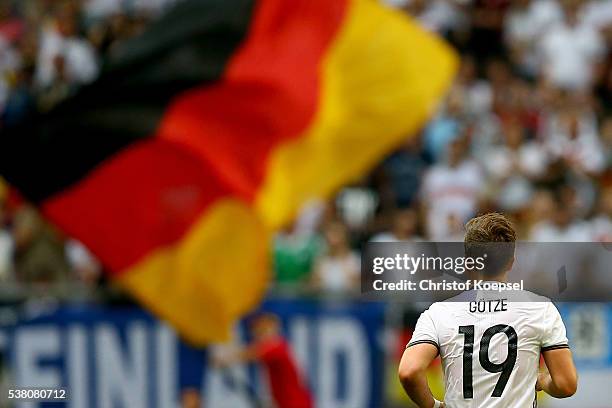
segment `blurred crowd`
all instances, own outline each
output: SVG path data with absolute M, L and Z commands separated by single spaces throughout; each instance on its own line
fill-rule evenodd
M 457 241 L 463 239 L 463 226 L 470 217 L 486 211 L 502 211 L 513 218 L 521 240 L 544 242 L 611 242 L 612 235 L 612 0 L 387 0 L 389 4 L 415 17 L 428 29 L 446 38 L 460 53 L 460 71 L 450 92 L 435 116 L 413 137 L 407 137 L 403 146 L 391 154 L 366 178 L 340 192 L 332 201 L 320 205 L 317 223 L 312 208 L 307 209 L 295 227 L 278 235 L 275 246 L 276 275 L 279 282 L 305 284 L 330 291 L 359 290 L 359 249 L 367 241 Z
M 453 87 L 433 118 L 415 135 L 407 135 L 405 143 L 385 158 L 367 177 L 341 190 L 330 201 L 309 203 L 295 223 L 277 234 L 273 244 L 274 272 L 278 286 L 336 292 L 359 291 L 360 262 L 359 249 L 368 241 L 432 240 L 455 241 L 463 239 L 463 225 L 472 215 L 491 210 L 506 212 L 514 219 L 521 239 L 544 242 L 611 242 L 612 232 L 612 0 L 386 0 L 392 6 L 418 19 L 426 28 L 446 38 L 460 53 L 460 70 Z M 19 120 L 29 108 L 47 110 L 98 75 L 101 62 L 122 41 L 137 34 L 175 0 L 0 0 L 0 124 Z M 9 194 L 3 193 L 0 238 L 0 281 L 32 282 L 75 281 L 87 285 L 99 282 L 102 267 L 82 244 L 63 236 L 42 221 L 31 207 L 11 204 Z

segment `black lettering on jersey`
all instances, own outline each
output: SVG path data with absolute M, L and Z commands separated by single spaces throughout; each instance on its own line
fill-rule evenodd
M 507 311 L 508 309 L 507 299 L 498 299 L 494 300 L 484 300 L 469 302 L 469 311 L 473 313 L 477 312 L 482 313 L 489 312 L 498 312 Z
M 499 324 L 486 330 L 483 335 L 480 346 L 479 360 L 482 367 L 486 370 L 492 373 L 501 373 L 491 397 L 501 397 L 502 394 L 507 384 L 516 362 L 518 351 L 518 337 L 516 332 L 513 327 L 507 325 Z M 507 357 L 505 361 L 499 364 L 493 363 L 489 357 L 489 349 L 491 338 L 497 333 L 504 333 L 508 338 L 508 348 Z
M 501 373 L 491 396 L 497 398 L 501 397 L 516 363 L 518 351 L 518 337 L 516 332 L 513 327 L 507 325 L 500 324 L 487 328 L 480 341 L 479 362 L 483 369 L 491 373 Z M 473 398 L 473 382 L 472 361 L 475 337 L 474 334 L 474 325 L 467 326 L 459 326 L 459 334 L 464 334 L 463 365 L 463 395 L 465 399 L 469 399 Z M 491 361 L 489 357 L 489 349 L 491 340 L 494 334 L 502 333 L 506 335 L 508 339 L 508 349 L 506 361 L 498 364 Z
M 459 333 L 464 335 L 463 365 L 463 395 L 465 399 L 473 398 L 473 382 L 472 359 L 474 344 L 474 324 L 469 326 L 459 326 Z

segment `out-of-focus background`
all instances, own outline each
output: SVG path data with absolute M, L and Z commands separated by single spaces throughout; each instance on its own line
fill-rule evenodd
M 461 67 L 453 87 L 434 117 L 412 138 L 378 164 L 368 176 L 338 192 L 330 201 L 307 204 L 295 223 L 275 236 L 273 247 L 273 282 L 263 308 L 280 315 L 288 338 L 321 407 L 389 407 L 410 406 L 394 376 L 398 360 L 419 314 L 427 305 L 359 301 L 360 247 L 367 241 L 425 240 L 440 241 L 462 240 L 464 221 L 481 212 L 495 210 L 511 215 L 522 240 L 545 242 L 612 242 L 612 0 L 392 0 L 388 6 L 399 8 L 448 40 L 461 55 Z M 63 235 L 42 220 L 36 210 L 0 186 L 0 342 L 3 390 L 11 384 L 47 386 L 64 385 L 70 390 L 72 407 L 178 407 L 182 389 L 197 389 L 206 407 L 253 407 L 253 391 L 266 400 L 266 387 L 255 367 L 236 367 L 230 378 L 206 367 L 204 353 L 181 344 L 172 331 L 135 306 L 130 299 L 106 283 L 100 263 L 77 241 Z M 99 74 L 101 61 L 121 42 L 139 33 L 175 1 L 165 0 L 0 0 L 0 126 L 19 120 L 28 108 L 48 110 Z M 560 304 L 580 373 L 579 394 L 566 401 L 542 399 L 542 407 L 612 408 L 612 304 Z M 431 384 L 440 397 L 443 389 L 437 366 L 431 369 Z

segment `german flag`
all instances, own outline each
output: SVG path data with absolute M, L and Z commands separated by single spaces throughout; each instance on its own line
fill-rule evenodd
M 138 37 L 124 44 L 107 60 L 100 78 L 49 112 L 35 114 L 24 123 L 1 132 L 0 173 L 62 230 L 84 242 L 105 264 L 114 279 L 193 342 L 204 343 L 225 337 L 232 322 L 256 303 L 268 283 L 268 233 L 289 221 L 307 199 L 327 196 L 343 184 L 358 177 L 424 122 L 449 84 L 457 64 L 454 54 L 439 40 L 403 16 L 370 0 L 185 0 Z

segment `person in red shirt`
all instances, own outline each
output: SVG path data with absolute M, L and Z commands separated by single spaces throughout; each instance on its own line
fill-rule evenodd
M 257 315 L 251 321 L 250 328 L 254 341 L 248 346 L 232 355 L 215 361 L 217 367 L 224 367 L 235 363 L 258 362 L 266 369 L 272 396 L 278 408 L 313 408 L 314 404 L 309 390 L 301 376 L 297 365 L 292 355 L 289 344 L 281 335 L 280 324 L 277 316 L 267 313 Z

